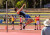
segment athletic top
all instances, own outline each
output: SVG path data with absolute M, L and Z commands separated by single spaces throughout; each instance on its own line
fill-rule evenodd
M 27 22 L 28 19 L 26 18 L 32 18 L 27 14 L 24 13 L 26 12 L 21 11 L 16 13 L 18 13 L 18 14 L 23 16 Z
M 14 21 L 14 18 L 12 16 L 12 21 Z
M 37 21 L 35 16 L 35 18 L 35 24 Z
M 21 11 L 16 13 L 18 13 L 18 15 L 23 15 L 21 16 L 25 17 L 25 12 Z
M 39 17 L 36 17 L 36 20 L 39 21 Z
M 22 17 L 20 17 L 20 23 L 24 22 L 23 21 Z

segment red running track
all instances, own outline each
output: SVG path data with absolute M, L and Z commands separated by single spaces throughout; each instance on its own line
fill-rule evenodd
M 28 31 L 23 31 L 11 32 L 0 32 L 0 35 L 41 35 L 41 31 L 40 30 L 38 31 L 33 30 L 35 31 L 30 31 L 26 30 Z
M 4 30 L 0 29 L 0 35 L 41 35 L 41 30 L 7 30 L 10 32 L 6 32 L 6 30 Z M 34 26 L 27 26 L 26 29 L 34 29 Z M 19 26 L 15 26 L 16 29 L 19 29 Z M 9 27 L 10 28 L 12 28 L 11 24 Z M 4 26 L 0 26 L 0 27 L 4 28 Z M 43 25 L 42 28 L 44 27 Z

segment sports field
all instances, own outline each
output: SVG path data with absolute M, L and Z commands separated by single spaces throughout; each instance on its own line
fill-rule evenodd
M 25 30 L 20 30 L 19 31 L 20 27 L 19 25 L 15 25 L 15 29 L 13 31 L 12 29 L 12 25 L 8 25 L 8 32 L 6 32 L 5 26 L 7 25 L 0 25 L 0 29 L 1 27 L 0 31 L 0 35 L 37 35 L 41 35 L 41 30 L 35 30 L 33 29 L 35 28 L 34 25 L 27 25 Z M 41 29 L 45 26 L 43 24 L 41 27 Z M 4 34 L 2 34 L 2 33 L 3 33 Z
M 5 28 L 7 25 L 2 25 L 1 23 L 0 28 L 0 35 L 37 35 L 41 35 L 41 30 L 34 30 L 35 28 L 35 26 L 33 25 L 27 25 L 25 30 L 20 30 L 19 31 L 20 27 L 19 25 L 15 25 L 15 30 L 12 30 L 12 25 L 8 25 L 8 31 L 9 32 L 5 32 L 7 31 Z M 49 14 L 50 16 L 50 13 L 25 13 L 28 14 L 34 19 L 35 15 L 38 15 L 36 16 L 40 15 L 41 18 L 47 18 L 49 16 L 50 17 Z M 16 15 L 16 13 L 15 13 L 8 13 L 8 15 L 13 15 L 11 14 Z M 1 16 L 3 16 L 7 13 L 0 13 Z M 42 24 L 44 23 L 42 22 L 46 19 L 40 19 Z M 16 23 L 20 23 L 19 22 L 19 19 L 17 19 L 18 22 L 14 22 Z M 41 25 L 41 29 L 45 26 L 43 25 Z M 34 24 L 34 23 L 35 22 L 31 23 Z M 32 15 L 31 16 L 31 14 L 32 14 Z M 4 22 L 3 21 L 3 23 L 4 23 Z M 4 34 L 2 34 L 2 33 L 3 33 Z
M 47 1 L 43 0 L 45 1 L 41 0 L 1 0 L 3 1 L 0 0 L 0 35 L 41 35 L 41 32 L 44 27 L 45 27 L 43 23 L 44 23 L 45 20 L 50 18 L 50 6 L 48 4 L 50 3 L 48 1 L 50 0 Z M 48 25 L 49 25 L 49 24 L 48 23 Z M 47 27 L 47 29 L 48 29 L 48 28 Z

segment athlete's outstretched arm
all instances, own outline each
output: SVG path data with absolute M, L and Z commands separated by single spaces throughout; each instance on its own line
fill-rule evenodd
M 23 5 L 17 12 L 18 15 L 21 10 L 22 12 L 22 10 L 25 5 L 24 3 Z

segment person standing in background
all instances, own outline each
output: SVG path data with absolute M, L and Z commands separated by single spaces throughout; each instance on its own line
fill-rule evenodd
M 12 30 L 14 30 L 14 16 L 13 15 L 11 16 L 12 22 L 12 28 L 13 26 Z
M 41 34 L 42 35 L 50 35 L 50 19 L 46 19 L 43 24 L 46 26 L 42 29 Z
M 20 30 L 22 30 L 23 26 L 22 28 L 23 19 L 21 15 L 20 16 Z
M 39 16 L 39 30 L 41 30 L 41 26 L 40 19 L 40 14 Z
M 36 25 L 37 22 L 36 17 L 38 16 L 35 16 L 35 31 L 37 27 L 37 23 Z
M 6 23 L 6 14 L 4 17 L 4 23 Z
M 37 30 L 39 30 L 40 29 L 40 15 L 36 17 L 36 21 L 38 22 L 36 22 L 37 26 Z M 38 29 L 38 28 L 39 28 L 39 29 Z
M 11 17 L 9 15 L 9 21 L 11 25 Z

